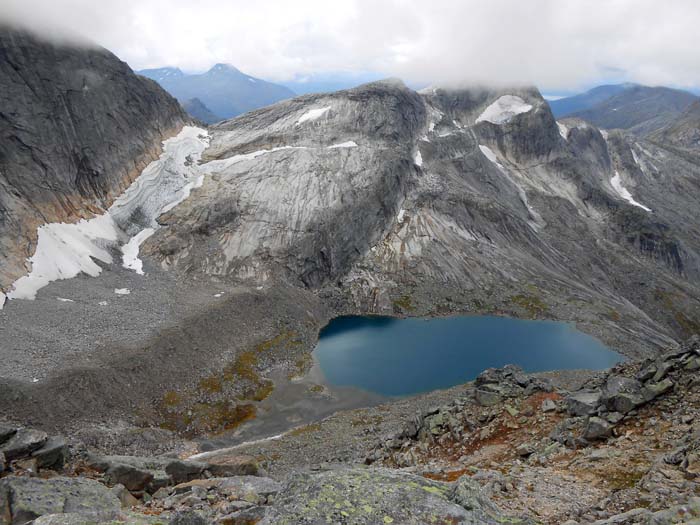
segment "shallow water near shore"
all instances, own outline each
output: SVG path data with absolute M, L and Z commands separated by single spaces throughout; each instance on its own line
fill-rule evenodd
M 472 380 L 486 368 L 515 364 L 530 373 L 547 371 L 584 369 L 595 370 L 608 368 L 623 360 L 621 355 L 611 350 L 595 338 L 579 331 L 571 324 L 551 321 L 529 321 L 493 316 L 461 316 L 426 319 L 352 316 L 333 319 L 321 332 L 313 355 L 315 364 L 305 377 L 290 381 L 282 373 L 270 377 L 275 383 L 275 391 L 259 405 L 257 417 L 232 433 L 200 441 L 200 450 L 212 450 L 277 436 L 293 428 L 320 420 L 338 411 L 377 405 L 397 397 L 414 395 L 459 385 Z

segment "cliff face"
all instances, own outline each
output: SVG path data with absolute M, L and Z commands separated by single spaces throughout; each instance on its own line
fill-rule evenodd
M 165 227 L 145 244 L 144 251 L 159 260 L 164 268 L 260 282 L 281 279 L 324 291 L 349 302 L 349 310 L 377 313 L 417 313 L 464 311 L 511 312 L 518 315 L 572 319 L 587 325 L 620 323 L 657 344 L 666 344 L 668 335 L 692 333 L 699 317 L 700 239 L 693 227 L 696 167 L 671 153 L 628 135 L 605 133 L 577 119 L 558 122 L 536 89 L 482 89 L 413 91 L 396 82 L 380 82 L 332 94 L 306 96 L 265 108 L 211 128 L 211 147 L 203 154 L 204 185 L 187 201 L 160 218 Z
M 176 101 L 151 80 L 135 75 L 126 64 L 105 49 L 76 47 L 45 42 L 25 33 L 0 27 L 0 193 L 0 290 L 5 289 L 18 277 L 27 271 L 25 260 L 33 251 L 38 227 L 43 223 L 61 221 L 72 222 L 108 207 L 114 198 L 126 188 L 149 162 L 158 157 L 162 140 L 177 132 L 188 119 Z

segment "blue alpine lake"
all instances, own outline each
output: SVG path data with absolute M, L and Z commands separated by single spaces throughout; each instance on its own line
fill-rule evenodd
M 622 356 L 608 348 L 595 338 L 579 331 L 571 324 L 552 321 L 529 321 L 503 317 L 485 316 L 465 316 L 425 319 L 414 318 L 364 317 L 335 318 L 322 330 L 314 355 L 326 382 L 331 385 L 353 387 L 384 396 L 402 396 L 446 388 L 472 380 L 486 368 L 515 364 L 521 367 L 527 372 L 536 372 L 567 369 L 605 369 L 621 361 Z

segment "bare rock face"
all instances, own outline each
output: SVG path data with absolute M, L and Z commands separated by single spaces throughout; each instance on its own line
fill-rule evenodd
M 60 221 L 73 222 L 107 207 L 159 153 L 161 141 L 178 131 L 188 119 L 176 101 L 151 80 L 135 75 L 125 63 L 106 50 L 48 43 L 28 34 L 0 27 L 0 138 L 0 291 L 5 290 L 18 277 L 26 272 L 25 259 L 33 252 L 37 227 L 44 223 Z
M 352 312 L 401 313 L 466 310 L 504 310 L 527 317 L 557 317 L 587 324 L 611 316 L 652 345 L 669 345 L 671 336 L 692 334 L 700 312 L 698 280 L 700 238 L 693 228 L 696 166 L 635 137 L 603 132 L 578 119 L 556 122 L 547 104 L 534 88 L 429 90 L 417 94 L 397 81 L 383 81 L 332 94 L 301 96 L 211 127 L 211 145 L 202 157 L 205 182 L 186 202 L 159 218 L 164 227 L 145 244 L 143 251 L 158 260 L 164 268 L 258 283 L 277 279 L 342 296 Z M 672 174 L 678 191 L 658 180 Z M 577 308 L 570 297 L 576 297 L 587 307 Z

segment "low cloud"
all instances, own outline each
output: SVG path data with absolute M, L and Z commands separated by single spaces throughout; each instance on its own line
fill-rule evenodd
M 655 0 L 432 0 L 339 0 L 331 3 L 325 0 L 267 0 L 263 2 L 212 0 L 101 0 L 1 0 L 0 21 L 26 27 L 44 36 L 87 39 L 108 48 L 136 69 L 172 65 L 191 71 L 203 70 L 218 62 L 228 62 L 251 74 L 276 81 L 333 71 L 377 72 L 415 83 L 450 84 L 535 84 L 550 90 L 567 90 L 603 80 L 621 80 L 686 87 L 700 86 L 700 47 L 694 45 L 700 20 L 700 2 L 689 0 L 662 2 Z

